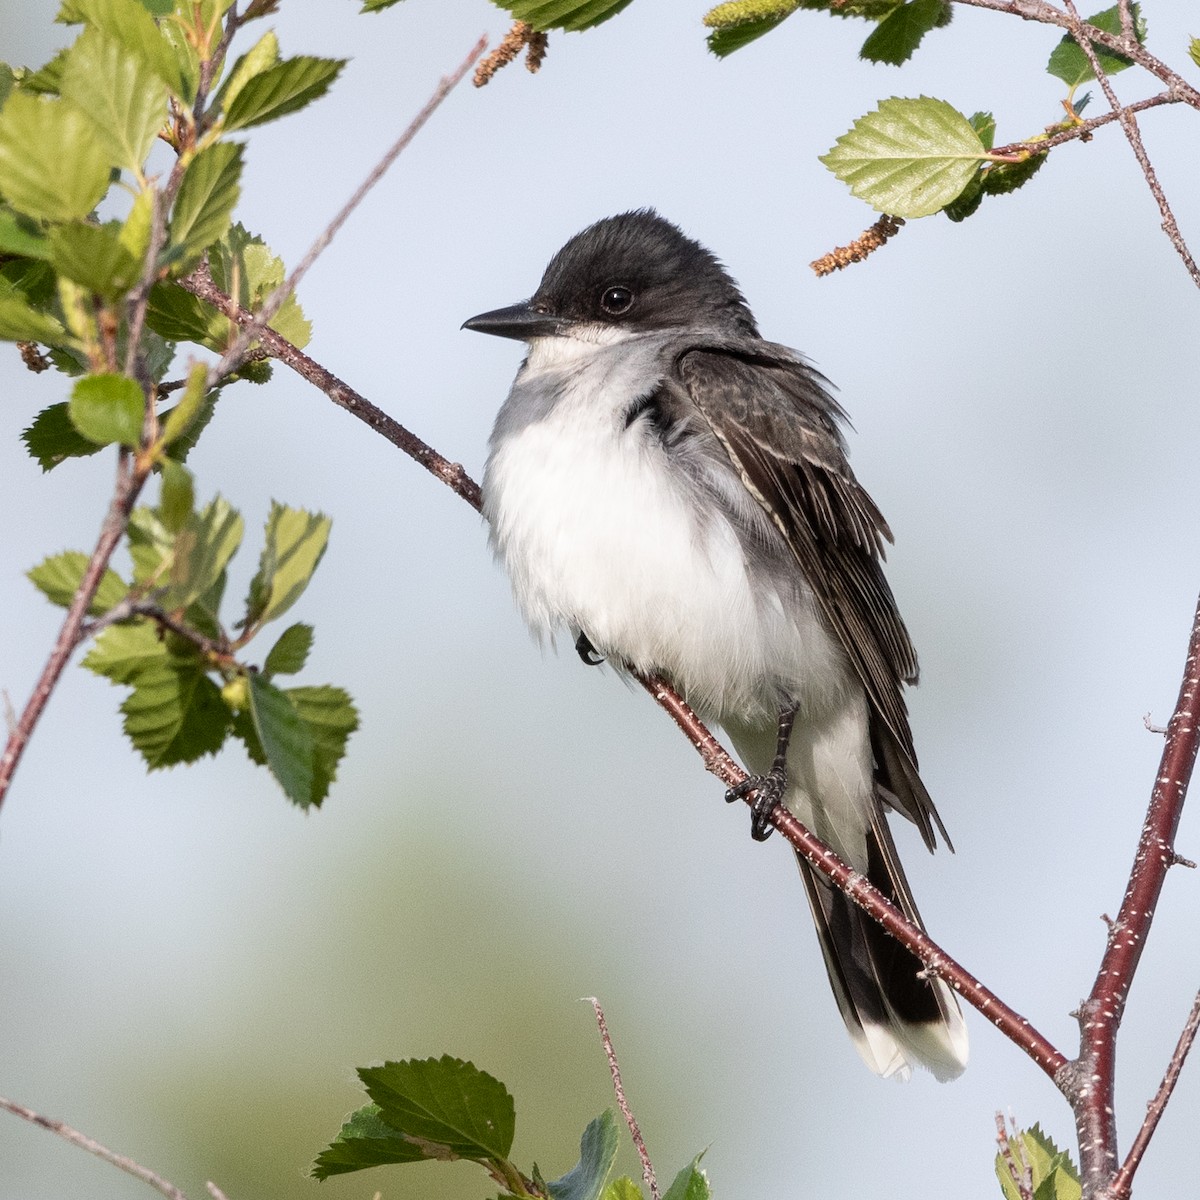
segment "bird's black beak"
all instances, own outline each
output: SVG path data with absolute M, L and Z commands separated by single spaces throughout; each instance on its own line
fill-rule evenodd
M 563 318 L 537 310 L 530 301 L 526 300 L 513 305 L 477 315 L 464 322 L 462 328 L 494 335 L 527 341 L 531 338 L 553 336 L 563 331 L 566 324 Z

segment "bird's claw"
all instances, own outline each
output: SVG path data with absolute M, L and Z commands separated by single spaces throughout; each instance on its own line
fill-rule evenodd
M 585 633 L 581 631 L 575 642 L 575 649 L 580 658 L 585 665 L 594 666 L 602 665 L 605 660 L 596 650 Z
M 745 799 L 753 793 L 751 824 L 751 835 L 754 840 L 765 841 L 774 831 L 771 817 L 781 803 L 786 784 L 786 777 L 784 772 L 773 769 L 766 775 L 750 775 L 740 783 L 728 789 L 725 798 L 728 803 Z

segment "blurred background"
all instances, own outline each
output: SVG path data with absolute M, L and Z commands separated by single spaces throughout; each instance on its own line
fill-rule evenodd
M 360 1099 L 354 1066 L 447 1051 L 502 1078 L 517 1097 L 517 1160 L 555 1176 L 574 1164 L 583 1127 L 612 1097 L 587 995 L 605 1002 L 627 1089 L 663 1182 L 701 1149 L 718 1198 L 993 1196 L 994 1112 L 1011 1113 L 1075 1149 L 1071 1115 L 1048 1079 L 972 1012 L 972 1066 L 956 1084 L 879 1082 L 864 1070 L 837 1019 L 788 847 L 751 844 L 747 821 L 648 697 L 529 642 L 476 515 L 452 493 L 282 367 L 270 387 L 232 387 L 192 461 L 202 497 L 219 490 L 246 513 L 248 534 L 228 596 L 245 594 L 271 498 L 333 514 L 332 548 L 293 618 L 316 623 L 317 647 L 301 682 L 343 684 L 363 717 L 324 809 L 303 815 L 236 746 L 197 766 L 148 776 L 119 731 L 120 690 L 73 666 L 52 701 L 0 818 L 0 1090 L 155 1168 L 197 1198 L 211 1177 L 235 1200 L 484 1197 L 487 1181 L 469 1164 L 385 1168 L 317 1186 L 305 1171 Z M 929 857 L 910 827 L 897 835 L 931 933 L 1066 1051 L 1121 895 L 1162 745 L 1141 718 L 1165 723 L 1175 701 L 1200 574 L 1195 290 L 1170 247 L 1128 145 L 1114 129 L 1058 151 L 1027 190 L 988 201 L 967 224 L 919 220 L 869 262 L 822 281 L 806 265 L 874 220 L 816 160 L 878 98 L 927 94 L 998 115 L 1000 143 L 1033 134 L 1060 115 L 1061 85 L 1042 71 L 1057 38 L 1043 27 L 965 8 L 902 72 L 856 60 L 865 25 L 804 13 L 723 63 L 705 51 L 701 0 L 642 1 L 592 33 L 554 36 L 541 74 L 510 67 L 482 91 L 460 87 L 355 215 L 302 285 L 316 358 L 479 478 L 492 418 L 520 361 L 517 345 L 458 331 L 465 317 L 530 294 L 551 252 L 598 216 L 652 204 L 720 255 L 743 286 L 766 336 L 803 349 L 835 383 L 853 419 L 852 462 L 897 533 L 889 576 L 922 657 L 922 685 L 909 696 L 923 772 L 958 849 Z M 369 17 L 351 0 L 288 0 L 276 21 L 284 51 L 352 58 L 329 98 L 252 136 L 239 216 L 293 263 L 480 33 L 500 37 L 509 20 L 485 0 L 415 0 Z M 61 620 L 22 574 L 48 553 L 92 546 L 111 485 L 112 463 L 99 455 L 42 476 L 17 436 L 38 410 L 66 395 L 62 376 L 27 374 L 11 348 L 0 355 L 1 687 L 23 706 Z M 1172 872 L 1122 1033 L 1118 1117 L 1127 1147 L 1200 983 L 1197 875 Z M 141 1185 L 35 1127 L 0 1115 L 0 1198 L 144 1196 Z M 1190 1064 L 1139 1176 L 1141 1195 L 1182 1196 L 1195 1172 L 1200 1063 Z M 1146 113 L 1144 137 L 1185 232 L 1200 251 L 1195 112 Z M 67 40 L 54 0 L 0 0 L 1 57 L 36 66 Z M 1151 50 L 1188 71 L 1183 6 L 1147 3 Z M 1198 857 L 1196 812 L 1185 815 L 1179 851 Z M 1116 84 L 1127 100 L 1156 90 L 1130 70 Z

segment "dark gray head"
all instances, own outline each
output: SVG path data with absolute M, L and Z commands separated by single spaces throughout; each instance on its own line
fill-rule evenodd
M 697 325 L 712 326 L 745 336 L 758 336 L 754 318 L 736 284 L 715 256 L 651 209 L 646 209 L 602 219 L 573 237 L 553 257 L 535 294 L 527 301 L 471 318 L 464 328 L 520 339 L 569 334 L 574 325 L 601 325 L 638 332 Z

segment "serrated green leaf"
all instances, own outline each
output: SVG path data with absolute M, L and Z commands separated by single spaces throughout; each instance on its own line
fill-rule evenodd
M 244 530 L 243 518 L 222 497 L 217 496 L 205 507 L 192 515 L 173 538 L 167 587 L 161 597 L 162 604 L 169 609 L 186 608 L 210 590 L 225 570 L 241 542 Z M 160 515 L 163 529 L 170 535 L 170 528 Z
M 945 0 L 908 0 L 883 19 L 865 41 L 860 50 L 860 57 L 873 62 L 900 65 L 911 57 L 927 33 L 945 21 L 947 10 Z
M 33 217 L 54 220 L 68 220 L 86 217 L 106 193 L 110 180 L 109 155 L 95 134 L 94 124 L 84 112 L 64 99 L 38 97 L 21 91 L 14 93 L 0 111 L 0 193 L 16 209 Z
M 61 402 L 52 405 L 41 411 L 21 435 L 29 454 L 37 461 L 44 471 L 48 471 L 66 459 L 76 457 L 86 457 L 99 452 L 101 447 L 86 438 L 76 430 L 70 419 L 67 403 Z
M 65 608 L 70 607 L 81 584 L 90 559 L 86 553 L 69 551 L 48 557 L 27 572 L 28 577 L 51 602 Z M 104 572 L 97 590 L 87 610 L 90 616 L 103 615 L 126 597 L 129 588 L 115 571 L 110 568 Z
M 972 216 L 978 209 L 982 203 L 984 195 L 983 178 L 982 173 L 977 173 L 955 200 L 946 205 L 941 212 L 952 222 L 958 223 Z
M 359 11 L 362 13 L 382 11 L 395 5 L 400 0 L 362 0 L 363 8 Z
M 631 1177 L 623 1176 L 607 1184 L 601 1196 L 601 1200 L 645 1200 L 644 1194 L 638 1184 Z
M 314 514 L 273 502 L 266 526 L 265 540 L 258 571 L 250 585 L 245 623 L 247 627 L 276 619 L 295 603 L 307 586 L 325 551 L 332 521 L 320 513 Z
M 70 47 L 65 47 L 54 55 L 49 61 L 36 71 L 24 76 L 20 83 L 20 90 L 32 94 L 58 95 L 62 77 Z
M 740 24 L 726 28 L 715 29 L 707 38 L 708 49 L 719 58 L 726 57 L 739 49 L 763 36 L 783 22 L 790 13 L 783 16 L 767 18 L 759 21 Z
M 101 446 L 116 442 L 128 446 L 137 446 L 140 442 L 145 410 L 145 396 L 136 381 L 126 376 L 113 374 L 99 374 L 84 377 L 75 383 L 69 403 L 69 416 L 79 433 Z
M 314 635 L 313 627 L 307 624 L 297 623 L 289 627 L 281 634 L 268 654 L 263 666 L 263 674 L 269 678 L 281 674 L 290 675 L 299 673 L 303 669 L 312 646 Z
M 357 711 L 350 697 L 343 689 L 329 685 L 288 688 L 285 693 L 306 726 L 314 745 L 312 804 L 321 805 L 334 781 L 349 737 L 358 727 L 359 723 Z
M 166 85 L 151 68 L 116 38 L 94 27 L 86 28 L 69 52 L 60 87 L 63 98 L 73 103 L 91 118 L 96 138 L 106 146 L 109 161 L 140 176 L 142 166 L 159 131 L 167 120 L 168 89 Z
M 228 230 L 232 212 L 240 194 L 240 178 L 242 167 L 242 146 L 231 143 L 218 142 L 199 152 L 186 169 L 169 221 L 170 246 L 184 266 L 191 263 Z
M 515 19 L 527 22 L 535 29 L 543 31 L 558 29 L 569 31 L 579 31 L 593 27 L 615 16 L 629 5 L 632 0 L 492 0 L 501 8 L 509 12 Z
M 6 205 L 0 203 L 0 254 L 11 254 L 44 260 L 49 258 L 49 245 L 38 225 L 16 213 Z
M 32 306 L 21 291 L 0 276 L 0 340 L 31 341 L 47 344 L 61 344 L 71 340 L 57 318 Z
M 151 290 L 146 317 L 147 324 L 157 333 L 170 341 L 187 341 L 196 343 L 220 353 L 227 347 L 234 333 L 233 326 L 229 319 L 178 285 L 170 283 L 158 283 Z
M 512 1098 L 502 1083 L 470 1063 L 444 1055 L 440 1059 L 406 1060 L 358 1070 L 358 1075 L 378 1109 L 380 1118 L 397 1132 L 444 1149 L 456 1157 L 487 1161 L 507 1159 L 515 1131 L 515 1111 Z
M 162 414 L 161 438 L 164 445 L 169 445 L 188 432 L 199 415 L 205 398 L 208 369 L 204 363 L 196 362 L 191 365 L 183 392 L 177 404 Z
M 117 40 L 141 63 L 147 67 L 179 98 L 189 105 L 194 98 L 194 83 L 190 80 L 174 47 L 165 35 L 173 27 L 169 25 L 161 29 L 147 10 L 151 6 L 134 0 L 71 0 L 71 4 L 63 7 L 67 17 L 60 14 L 60 19 L 68 19 L 73 23 L 81 21 Z M 158 15 L 165 15 L 159 6 L 152 10 Z M 167 12 L 171 11 L 174 5 L 167 5 Z
M 1049 156 L 1045 153 L 1033 155 L 1021 162 L 1013 163 L 997 163 L 988 168 L 982 176 L 982 190 L 989 195 L 999 195 L 1011 193 L 1021 187 L 1041 169 Z
M 1195 65 L 1200 66 L 1200 38 L 1192 37 L 1189 42 L 1188 53 Z
M 81 665 L 117 684 L 132 685 L 144 674 L 161 672 L 171 657 L 154 621 L 144 618 L 126 623 L 108 626 L 97 637 Z
M 187 661 L 172 657 L 159 667 L 145 669 L 135 677 L 133 690 L 121 706 L 126 734 L 152 770 L 195 761 L 220 749 L 229 731 L 231 715 L 216 685 L 208 678 L 200 661 Z
M 309 1174 L 318 1180 L 324 1180 L 332 1176 L 376 1166 L 424 1161 L 426 1156 L 422 1148 L 400 1135 L 380 1118 L 378 1106 L 372 1104 L 359 1109 L 346 1120 L 337 1137 L 317 1158 Z
M 711 1200 L 711 1191 L 707 1176 L 699 1166 L 702 1154 L 696 1157 L 691 1163 L 680 1171 L 663 1197 L 663 1200 Z
M 284 264 L 257 235 L 250 235 L 240 223 L 234 223 L 226 236 L 210 254 L 210 265 L 215 283 L 221 290 L 234 297 L 243 308 L 256 311 L 285 278 Z M 270 322 L 270 328 L 302 349 L 311 338 L 311 328 L 293 292 Z
M 976 132 L 985 148 L 989 151 L 993 149 L 996 127 L 996 121 L 993 113 L 980 111 L 973 114 L 969 119 L 969 123 Z
M 248 81 L 279 62 L 279 47 L 277 35 L 272 30 L 268 30 L 251 49 L 239 57 L 220 90 L 215 101 L 216 106 L 223 110 L 227 109 Z
M 1051 53 L 1047 66 L 1048 73 L 1064 82 L 1072 89 L 1097 77 L 1084 51 L 1071 35 L 1067 33 Z M 1132 60 L 1095 43 L 1091 43 L 1104 74 L 1113 75 L 1132 65 Z M 1085 22 L 1107 33 L 1118 35 L 1122 32 L 1119 6 L 1114 6 L 1086 18 Z M 1137 42 L 1144 43 L 1147 27 L 1138 3 L 1131 5 Z
M 878 109 L 858 119 L 821 160 L 858 197 L 880 212 L 908 219 L 931 215 L 959 196 L 971 180 L 986 153 L 980 138 L 965 117 L 946 102 L 927 97 L 916 99 L 893 98 L 880 102 Z
M 325 93 L 337 77 L 347 60 L 298 56 L 275 64 L 248 79 L 232 98 L 225 111 L 225 128 L 229 131 L 255 126 L 278 118 L 298 110 Z
M 616 1121 L 611 1110 L 607 1110 L 589 1123 L 581 1137 L 580 1160 L 573 1169 L 557 1180 L 549 1181 L 547 1185 L 552 1200 L 599 1200 L 617 1152 L 618 1140 Z
M 49 234 L 50 260 L 60 274 L 76 282 L 89 291 L 111 300 L 126 293 L 140 277 L 141 265 L 121 244 L 119 227 L 115 225 L 96 225 L 81 221 L 54 226 Z
M 1008 1138 L 1009 1149 L 1019 1169 L 1029 1165 L 1035 1200 L 1081 1200 L 1082 1192 L 1078 1173 L 1068 1153 L 1059 1149 L 1052 1140 L 1035 1124 L 1031 1129 L 1019 1131 Z M 1008 1200 L 1020 1200 L 1019 1192 L 1003 1153 L 997 1153 L 994 1164 L 997 1177 Z
M 187 468 L 172 460 L 167 459 L 161 463 L 161 486 L 158 513 L 165 527 L 172 532 L 180 533 L 194 512 L 194 480 Z
M 167 447 L 166 452 L 167 456 L 181 463 L 186 463 L 190 451 L 194 448 L 207 425 L 211 421 L 220 392 L 219 387 L 206 394 L 195 417 L 185 432 L 176 437 Z M 164 419 L 169 420 L 174 408 L 162 413 Z
M 301 718 L 287 695 L 259 674 L 247 675 L 249 686 L 249 713 L 267 766 L 292 802 L 306 808 L 313 803 L 314 779 L 314 744 L 307 725 Z

